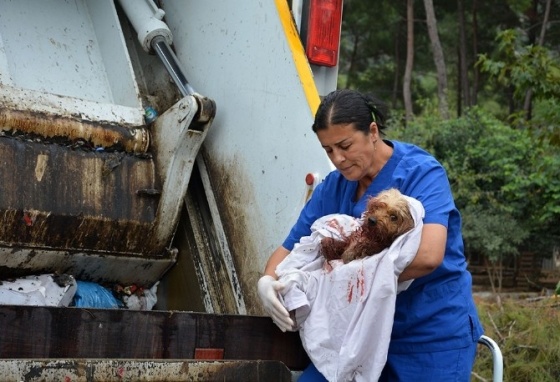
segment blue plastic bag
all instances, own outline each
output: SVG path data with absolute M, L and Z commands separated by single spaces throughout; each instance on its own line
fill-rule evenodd
M 96 283 L 83 281 L 77 281 L 77 290 L 74 296 L 73 305 L 77 307 L 92 308 L 112 308 L 117 309 L 123 306 L 122 302 L 116 298 L 110 290 Z

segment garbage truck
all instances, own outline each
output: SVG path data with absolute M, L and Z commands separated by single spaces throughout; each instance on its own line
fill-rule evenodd
M 0 328 L 0 381 L 292 381 L 309 362 L 297 333 L 282 333 L 263 312 L 255 289 L 269 255 L 282 241 L 314 188 L 333 167 L 310 129 L 320 98 L 336 88 L 343 0 L 206 1 L 158 0 L 0 0 Z M 501 380 L 501 353 L 494 341 L 484 336 L 480 342 L 494 351 L 494 381 Z
M 332 166 L 309 128 L 321 96 L 336 88 L 342 0 L 208 1 L 160 0 L 0 0 L 0 273 L 3 289 L 0 293 L 0 379 L 20 381 L 223 380 L 289 380 L 309 362 L 296 333 L 282 333 L 262 312 L 255 287 L 269 255 L 281 242 L 316 185 Z M 126 297 L 141 296 L 143 303 L 133 307 L 75 306 L 68 298 L 89 283 Z M 54 287 L 57 299 L 46 298 Z M 152 304 L 145 302 L 149 291 Z

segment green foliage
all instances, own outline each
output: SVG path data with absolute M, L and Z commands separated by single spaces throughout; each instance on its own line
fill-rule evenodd
M 548 99 L 537 100 L 534 104 L 533 117 L 529 124 L 535 135 L 535 139 L 539 142 L 545 142 L 555 147 L 560 147 L 560 99 L 556 98 L 550 98 Z
M 531 6 L 532 0 L 508 0 L 507 2 L 512 9 L 516 12 L 520 14 L 528 10 Z
M 391 55 L 394 48 L 392 37 L 395 33 L 399 17 L 395 9 L 391 4 L 383 3 L 377 4 L 374 8 L 368 1 L 354 0 L 345 0 L 344 5 L 344 11 L 341 41 L 341 64 L 340 71 L 341 77 L 339 83 L 346 87 L 370 91 L 373 83 L 379 95 L 386 97 L 390 94 L 380 89 L 390 88 L 396 67 Z M 372 29 L 372 20 L 375 20 L 376 27 Z M 378 14 L 383 14 L 383 18 L 378 18 Z
M 344 6 L 340 60 L 340 87 L 358 89 L 373 93 L 391 102 L 393 106 L 402 107 L 402 86 L 406 57 L 407 28 L 406 19 L 406 2 L 388 2 L 365 0 L 344 0 Z M 495 37 L 498 30 L 517 28 L 524 18 L 523 13 L 533 3 L 529 0 L 500 1 L 479 1 L 475 4 L 466 1 L 464 5 L 465 11 L 466 39 L 471 92 L 476 92 L 479 100 L 497 100 L 503 107 L 503 99 L 495 89 L 486 86 L 486 74 L 479 76 L 474 65 L 476 58 L 473 53 L 484 53 L 491 54 L 496 44 Z M 415 115 L 425 113 L 421 101 L 437 97 L 437 92 L 434 86 L 436 75 L 430 40 L 428 35 L 424 5 L 422 1 L 414 3 L 414 65 L 412 75 L 412 95 Z M 447 69 L 449 104 L 454 104 L 454 97 L 458 96 L 458 18 L 457 2 L 434 1 L 440 39 L 444 50 Z M 555 24 L 551 23 L 547 36 L 554 36 Z M 474 79 L 475 75 L 481 80 L 475 85 Z
M 536 44 L 542 25 L 545 2 L 528 0 L 464 2 L 467 48 L 467 59 L 470 94 L 476 96 L 477 107 L 469 111 L 464 105 L 453 114 L 464 114 L 461 118 L 443 121 L 437 117 L 437 85 L 434 63 L 426 27 L 423 2 L 414 2 L 414 64 L 412 76 L 412 91 L 415 119 L 405 125 L 402 107 L 402 83 L 406 54 L 406 2 L 372 2 L 368 0 L 346 0 L 344 6 L 340 75 L 340 86 L 371 92 L 396 107 L 391 124 L 394 128 L 389 138 L 415 143 L 433 153 L 447 169 L 457 204 L 463 216 L 465 241 L 468 254 L 481 253 L 493 261 L 505 260 L 525 249 L 548 256 L 552 247 L 560 242 L 560 82 L 560 23 L 560 8 L 557 0 L 553 3 L 543 45 Z M 458 18 L 457 2 L 435 1 L 438 28 L 447 66 L 449 105 L 460 105 L 459 97 L 466 89 L 459 89 Z M 529 89 L 532 95 L 532 108 L 530 116 L 523 107 Z
M 558 308 L 560 300 L 553 297 L 534 302 L 529 302 L 518 300 L 506 300 L 503 305 L 490 304 L 482 301 L 477 304 L 480 318 L 485 329 L 485 334 L 496 341 L 500 347 L 504 361 L 504 381 L 513 382 L 551 382 L 560 380 L 560 328 L 560 312 Z M 492 355 L 489 350 L 480 346 L 473 372 L 478 376 L 487 380 L 492 380 Z
M 530 151 L 530 143 L 523 132 L 512 129 L 501 122 L 481 112 L 474 110 L 461 118 L 444 123 L 441 129 L 434 140 L 434 154 L 447 167 L 457 204 L 463 213 L 464 225 L 463 229 L 467 250 L 483 253 L 493 261 L 517 253 L 517 244 L 527 237 L 523 224 L 526 220 L 522 212 L 525 208 L 525 200 L 519 182 L 530 169 L 524 167 L 527 163 L 525 159 Z
M 486 72 L 499 84 L 507 88 L 513 87 L 513 94 L 518 100 L 522 100 L 528 90 L 532 90 L 534 98 L 560 98 L 560 60 L 554 52 L 542 46 L 530 45 L 524 45 L 521 34 L 516 30 L 509 29 L 499 33 L 497 37 L 497 51 L 493 60 L 486 54 L 480 55 L 477 64 L 482 72 Z
M 523 228 L 510 214 L 499 211 L 499 206 L 493 208 L 489 210 L 476 205 L 468 205 L 462 212 L 464 224 L 463 231 L 465 241 L 470 251 L 486 254 L 490 262 L 499 264 L 500 260 L 508 255 L 518 255 L 518 246 L 529 236 L 529 232 Z
M 545 141 L 535 145 L 535 135 L 528 129 L 515 129 L 475 107 L 460 118 L 444 121 L 439 119 L 436 113 L 420 117 L 408 124 L 406 128 L 393 124 L 396 131 L 390 135 L 396 139 L 413 142 L 433 153 L 446 169 L 450 180 L 456 203 L 462 214 L 464 223 L 463 230 L 467 254 L 482 253 L 494 263 L 519 253 L 519 249 L 527 247 L 526 243 L 531 243 L 531 250 L 542 249 L 549 253 L 554 241 L 558 238 L 560 231 L 556 222 L 560 221 L 560 155 L 555 147 Z

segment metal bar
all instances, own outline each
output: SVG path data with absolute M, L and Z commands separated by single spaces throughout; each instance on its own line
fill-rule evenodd
M 496 342 L 487 336 L 484 335 L 479 338 L 478 343 L 486 346 L 492 351 L 493 359 L 493 382 L 503 382 L 503 357 L 500 349 Z
M 164 37 L 160 36 L 155 36 L 151 43 L 154 50 L 162 62 L 183 96 L 187 96 L 195 94 L 195 90 L 191 87 L 182 71 L 178 60 L 175 54 L 168 44 Z

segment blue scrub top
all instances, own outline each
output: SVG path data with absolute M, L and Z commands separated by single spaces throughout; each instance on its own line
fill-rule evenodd
M 455 205 L 450 186 L 445 170 L 439 162 L 431 155 L 417 146 L 396 141 L 384 141 L 393 147 L 394 151 L 391 157 L 359 200 L 354 200 L 358 181 L 348 181 L 336 170 L 327 175 L 323 182 L 318 185 L 283 244 L 286 249 L 291 250 L 301 237 L 310 235 L 311 224 L 317 219 L 328 214 L 339 213 L 360 217 L 365 208 L 367 199 L 388 188 L 397 188 L 404 194 L 419 200 L 425 208 L 424 224 L 438 223 L 447 228 L 446 252 L 442 264 L 430 274 L 415 280 L 407 290 L 397 295 L 395 317 L 389 353 L 428 352 L 455 349 L 469 346 L 476 342 L 483 332 L 472 296 L 472 280 L 467 268 L 461 231 L 461 216 Z

